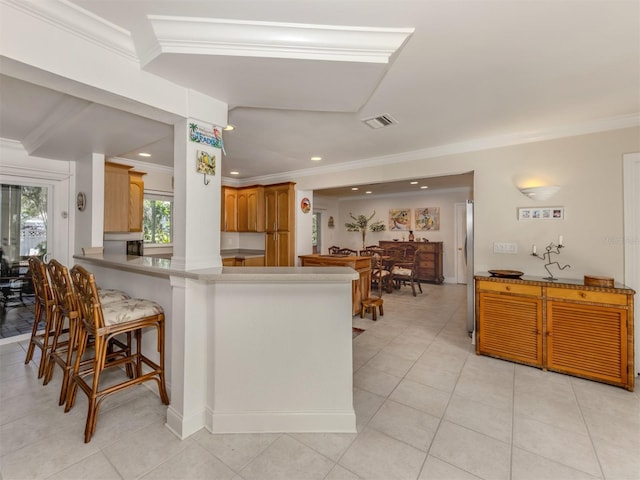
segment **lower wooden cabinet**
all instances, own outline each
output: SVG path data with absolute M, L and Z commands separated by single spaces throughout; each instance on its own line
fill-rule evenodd
M 483 354 L 623 387 L 633 391 L 634 386 L 633 341 L 633 299 L 634 291 L 623 286 L 616 288 L 592 287 L 574 283 L 549 282 L 533 280 L 505 279 L 476 276 L 476 353 Z

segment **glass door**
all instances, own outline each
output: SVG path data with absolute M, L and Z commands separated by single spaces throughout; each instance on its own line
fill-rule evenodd
M 29 314 L 33 309 L 33 287 L 28 276 L 29 271 L 28 258 L 34 256 L 44 257 L 48 250 L 49 187 L 44 186 L 1 183 L 0 189 L 0 338 L 30 333 L 33 316 Z

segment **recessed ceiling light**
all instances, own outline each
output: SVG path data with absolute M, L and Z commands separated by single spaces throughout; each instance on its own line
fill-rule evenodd
M 223 131 L 231 131 L 235 129 L 235 126 L 231 124 L 229 124 L 223 128 Z
M 418 181 L 411 181 L 410 183 L 411 185 L 415 185 L 418 184 Z
M 427 189 L 430 187 L 426 186 L 422 186 L 419 188 L 423 189 Z
M 372 191 L 367 191 L 364 193 L 368 194 L 372 194 Z
M 230 174 L 233 175 L 237 175 L 240 173 L 237 171 L 230 171 Z
M 145 157 L 151 157 L 151 154 L 144 152 L 140 152 L 142 153 L 138 153 L 138 156 Z
M 353 191 L 357 191 L 358 189 L 358 187 L 352 187 L 351 190 Z
M 318 156 L 312 156 L 310 159 L 313 161 L 318 161 L 322 160 L 322 157 Z

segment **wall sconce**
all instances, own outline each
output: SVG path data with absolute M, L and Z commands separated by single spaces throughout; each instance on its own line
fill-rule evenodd
M 521 193 L 531 199 L 543 201 L 548 199 L 560 190 L 560 186 L 538 186 L 534 187 L 521 188 L 519 189 Z

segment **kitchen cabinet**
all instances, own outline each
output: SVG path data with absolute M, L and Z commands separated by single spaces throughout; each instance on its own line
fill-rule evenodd
M 135 171 L 129 171 L 129 232 L 142 232 L 143 228 L 143 215 L 144 193 L 144 182 L 143 177 L 146 173 Z
M 237 189 L 233 187 L 222 186 L 222 195 L 221 230 L 227 232 L 234 232 L 238 231 L 238 204 Z
M 241 188 L 237 190 L 237 228 L 239 232 L 265 232 L 265 213 L 264 186 L 254 186 L 250 187 Z
M 416 251 L 418 256 L 417 262 L 418 277 L 421 281 L 440 284 L 444 281 L 443 270 L 443 242 L 406 242 L 384 241 L 379 241 L 379 245 L 383 248 L 396 247 L 400 246 L 406 248 L 406 256 L 411 256 Z
M 130 166 L 105 162 L 104 218 L 104 232 L 116 232 L 120 233 L 133 231 L 138 232 L 142 231 L 142 223 L 144 192 L 143 172 L 132 172 Z
M 264 192 L 265 206 L 265 266 L 294 266 L 295 236 L 294 232 L 295 224 L 294 210 L 295 196 L 294 183 L 289 182 L 280 184 L 265 186 Z
M 586 285 L 579 280 L 556 281 L 550 282 L 533 276 L 522 279 L 510 279 L 476 275 L 476 352 L 539 367 L 545 369 L 624 387 L 632 391 L 634 387 L 634 334 L 633 311 L 634 291 L 621 284 L 611 288 Z
M 360 314 L 361 310 L 362 302 L 370 297 L 371 283 L 371 257 L 367 256 L 336 256 L 316 254 L 300 255 L 301 266 L 345 266 L 353 268 L 359 275 L 359 279 L 352 282 L 352 315 Z

